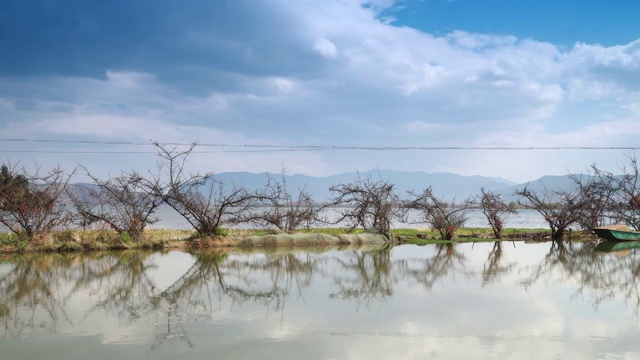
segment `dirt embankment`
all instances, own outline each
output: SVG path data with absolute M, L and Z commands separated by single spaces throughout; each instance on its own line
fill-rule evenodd
M 316 233 L 314 234 L 278 234 L 259 236 L 232 236 L 193 240 L 191 241 L 177 241 L 168 243 L 166 247 L 175 249 L 188 248 L 229 247 L 239 247 L 243 248 L 252 247 L 280 247 L 303 246 L 353 245 L 374 244 L 384 244 L 390 242 L 388 238 L 381 234 L 366 233 L 356 234 L 348 234 L 332 235 Z

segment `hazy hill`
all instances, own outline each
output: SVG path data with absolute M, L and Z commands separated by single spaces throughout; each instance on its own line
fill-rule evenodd
M 561 191 L 572 191 L 577 189 L 575 182 L 571 179 L 571 175 L 556 176 L 548 175 L 529 182 L 510 186 L 497 190 L 497 192 L 501 194 L 504 200 L 509 201 L 517 201 L 518 197 L 514 195 L 515 191 L 523 189 L 525 186 L 532 191 L 537 193 L 541 193 L 545 191 L 545 188 L 550 191 L 560 190 Z M 586 182 L 590 178 L 589 175 L 576 175 Z
M 314 177 L 303 175 L 285 175 L 284 179 L 290 192 L 303 187 L 309 192 L 316 201 L 323 201 L 330 196 L 329 188 L 334 185 L 342 184 L 354 181 L 359 175 L 362 179 L 370 175 L 373 180 L 385 180 L 395 184 L 397 192 L 404 195 L 406 191 L 413 190 L 420 191 L 428 186 L 432 186 L 436 194 L 443 196 L 448 199 L 454 198 L 461 200 L 471 194 L 477 194 L 482 187 L 493 190 L 498 190 L 515 184 L 508 180 L 500 178 L 477 176 L 465 176 L 449 173 L 404 172 L 400 171 L 373 170 L 359 173 L 345 173 L 324 177 Z M 282 174 L 273 174 L 265 173 L 257 174 L 245 172 L 218 173 L 216 177 L 227 184 L 241 185 L 251 190 L 263 187 L 269 177 L 282 182 Z
M 90 199 L 89 194 L 92 189 L 97 189 L 97 186 L 95 184 L 85 183 L 75 183 L 73 184 L 68 184 L 65 192 L 61 193 L 61 200 L 65 203 L 69 203 L 71 202 L 67 193 L 70 194 L 76 198 L 81 199 L 85 201 L 89 201 Z
M 428 186 L 432 186 L 435 194 L 449 200 L 453 199 L 461 201 L 472 195 L 478 194 L 483 187 L 501 194 L 505 201 L 517 201 L 517 197 L 513 195 L 515 191 L 528 186 L 532 191 L 541 192 L 545 187 L 550 190 L 571 190 L 576 188 L 569 175 L 559 176 L 547 176 L 525 183 L 517 184 L 503 178 L 478 176 L 465 176 L 449 173 L 401 172 L 403 171 L 373 170 L 359 173 L 345 173 L 324 177 L 315 177 L 297 174 L 284 176 L 289 192 L 294 193 L 299 188 L 303 188 L 312 195 L 315 200 L 321 202 L 330 197 L 329 188 L 334 185 L 342 184 L 354 181 L 358 176 L 362 178 L 370 176 L 375 180 L 385 180 L 395 184 L 397 192 L 403 196 L 410 190 L 420 191 Z M 257 174 L 246 172 L 230 172 L 215 174 L 216 178 L 224 182 L 225 186 L 230 187 L 234 185 L 243 186 L 250 191 L 263 188 L 270 177 L 278 181 L 282 181 L 282 174 L 276 173 L 272 174 L 266 173 Z M 81 183 L 70 185 L 70 189 L 73 194 L 81 198 L 87 195 L 90 188 L 96 185 Z M 583 175 L 586 181 L 588 175 Z

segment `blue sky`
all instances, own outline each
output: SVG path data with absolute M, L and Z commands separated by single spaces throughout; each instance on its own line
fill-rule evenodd
M 469 32 L 502 35 L 514 35 L 521 39 L 532 39 L 543 41 L 570 48 L 577 42 L 595 43 L 608 46 L 631 42 L 637 39 L 640 28 L 635 20 L 640 12 L 640 2 L 619 0 L 609 1 L 549 0 L 532 1 L 528 0 L 488 0 L 484 1 L 464 0 L 444 1 L 440 0 L 426 1 L 408 1 L 399 3 L 397 7 L 389 10 L 385 13 L 396 18 L 395 24 L 412 27 L 428 33 L 444 35 L 456 30 L 464 30 Z
M 233 171 L 304 173 L 319 176 L 374 168 L 506 177 L 515 181 L 526 181 L 543 175 L 585 171 L 591 163 L 616 172 L 629 154 L 623 150 L 571 150 L 499 151 L 495 150 L 389 151 L 353 150 L 319 151 L 257 151 L 244 145 L 371 147 L 524 147 L 637 146 L 640 133 L 640 30 L 633 16 L 640 13 L 640 4 L 627 1 L 594 2 L 562 1 L 275 0 L 191 1 L 151 0 L 92 2 L 77 0 L 29 0 L 0 3 L 0 139 L 148 143 L 150 139 L 164 142 L 222 144 L 234 146 L 201 148 L 205 153 L 193 155 L 192 167 L 202 170 Z M 0 156 L 12 162 L 71 168 L 80 163 L 102 176 L 133 168 L 144 170 L 156 166 L 151 147 L 140 145 L 113 145 L 0 141 Z

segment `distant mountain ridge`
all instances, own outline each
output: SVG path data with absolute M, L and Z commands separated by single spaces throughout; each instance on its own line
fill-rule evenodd
M 358 178 L 371 177 L 374 181 L 383 180 L 394 184 L 397 192 L 402 195 L 411 190 L 420 191 L 431 185 L 436 194 L 445 198 L 460 200 L 472 194 L 478 193 L 482 187 L 496 191 L 516 184 L 511 181 L 497 177 L 471 176 L 466 176 L 450 173 L 442 173 L 409 172 L 385 170 L 369 170 L 371 171 L 343 173 L 324 177 L 316 177 L 298 174 L 294 175 L 284 175 L 288 190 L 292 192 L 299 188 L 303 188 L 310 193 L 313 199 L 317 201 L 324 201 L 332 195 L 328 189 L 332 186 L 352 182 Z M 241 185 L 250 190 L 258 189 L 264 186 L 269 178 L 282 182 L 283 175 L 279 173 L 262 173 L 258 174 L 245 172 L 216 173 L 217 178 L 227 184 Z
M 552 191 L 556 190 L 563 191 L 572 191 L 577 189 L 575 182 L 571 177 L 576 176 L 586 182 L 590 177 L 589 175 L 579 174 L 572 175 L 547 175 L 535 180 L 525 183 L 513 185 L 499 190 L 498 192 L 502 195 L 503 199 L 510 201 L 517 201 L 518 197 L 514 195 L 515 191 L 523 189 L 525 186 L 530 190 L 534 192 L 541 193 L 546 189 Z
M 479 194 L 481 187 L 501 194 L 506 202 L 519 200 L 513 193 L 527 186 L 534 191 L 542 191 L 545 187 L 550 190 L 565 190 L 569 191 L 575 189 L 575 183 L 571 179 L 571 175 L 556 176 L 548 175 L 532 181 L 518 184 L 503 178 L 480 176 L 467 176 L 442 172 L 435 173 L 382 170 L 370 170 L 372 171 L 343 173 L 324 177 L 317 177 L 298 174 L 284 176 L 288 191 L 293 194 L 299 189 L 304 188 L 312 197 L 315 201 L 322 202 L 328 199 L 332 195 L 328 189 L 332 186 L 352 182 L 359 177 L 364 178 L 369 176 L 374 180 L 385 180 L 395 185 L 395 190 L 403 197 L 407 191 L 414 190 L 419 192 L 429 186 L 433 188 L 435 194 L 447 200 L 461 201 L 470 196 Z M 233 185 L 245 187 L 249 191 L 263 188 L 270 178 L 281 182 L 284 177 L 281 173 L 226 172 L 214 175 L 228 187 Z M 95 188 L 95 185 L 84 183 L 69 184 L 71 193 L 81 198 L 87 195 L 90 188 Z M 579 175 L 586 180 L 589 175 Z

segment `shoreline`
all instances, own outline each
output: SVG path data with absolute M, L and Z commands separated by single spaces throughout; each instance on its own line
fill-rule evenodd
M 0 254 L 62 252 L 80 252 L 130 250 L 174 250 L 185 251 L 215 248 L 237 248 L 241 249 L 334 246 L 386 245 L 414 244 L 418 245 L 437 244 L 448 244 L 476 242 L 517 241 L 533 241 L 537 242 L 550 241 L 550 231 L 546 229 L 505 229 L 502 239 L 495 239 L 488 228 L 462 228 L 453 240 L 442 240 L 437 233 L 428 229 L 397 229 L 392 231 L 390 235 L 368 232 L 358 229 L 351 233 L 345 228 L 321 228 L 305 230 L 290 234 L 261 229 L 243 230 L 230 230 L 228 235 L 200 238 L 191 230 L 147 230 L 144 241 L 136 242 L 128 241 L 114 232 L 106 230 L 67 230 L 39 236 L 27 240 L 14 234 L 4 233 L 0 234 Z M 565 235 L 564 241 L 596 241 L 598 237 L 589 232 L 572 231 Z

